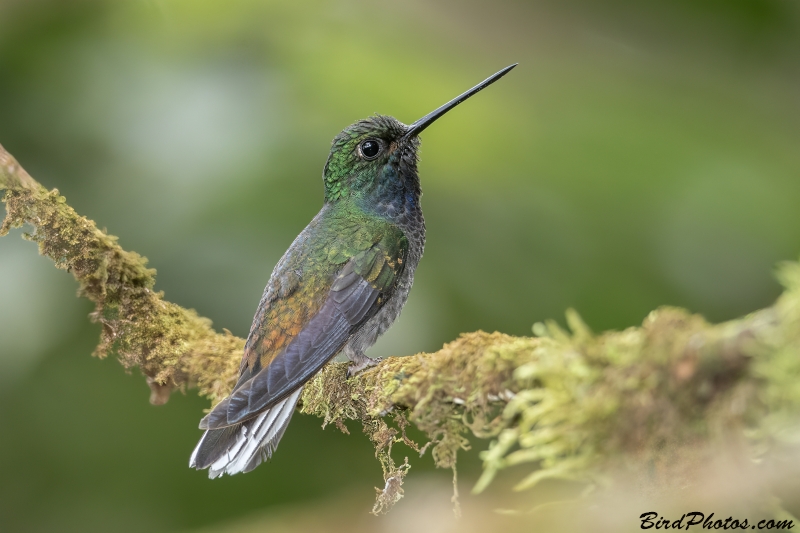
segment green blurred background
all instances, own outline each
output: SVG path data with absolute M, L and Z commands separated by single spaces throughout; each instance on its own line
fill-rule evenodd
M 371 355 L 402 355 L 435 350 L 461 332 L 480 329 L 527 336 L 533 323 L 575 307 L 595 330 L 636 325 L 657 305 L 682 305 L 719 322 L 770 304 L 781 290 L 770 274 L 776 262 L 797 257 L 800 244 L 800 9 L 795 0 L 515 1 L 346 1 L 0 0 L 0 141 L 38 181 L 61 191 L 75 209 L 120 238 L 121 246 L 148 256 L 167 298 L 213 319 L 216 326 L 244 336 L 274 263 L 322 204 L 321 172 L 333 135 L 357 119 L 379 111 L 409 123 L 513 61 L 517 70 L 425 131 L 420 166 L 429 240 L 407 308 Z M 69 274 L 57 270 L 15 231 L 0 246 L 0 531 L 190 531 L 292 506 L 306 510 L 347 492 L 365 514 L 382 475 L 369 444 L 356 425 L 350 437 L 297 414 L 272 463 L 246 475 L 213 481 L 186 467 L 205 402 L 190 391 L 157 408 L 147 404 L 148 390 L 140 375 L 127 375 L 117 363 L 89 358 L 99 333 Z M 450 473 L 434 471 L 431 460 L 412 457 L 409 490 L 423 479 L 447 483 Z M 480 469 L 477 442 L 462 464 L 462 494 Z

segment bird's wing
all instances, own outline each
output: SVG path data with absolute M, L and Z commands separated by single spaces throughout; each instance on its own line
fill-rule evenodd
M 311 268 L 308 275 L 295 273 L 288 276 L 295 279 L 281 281 L 285 268 L 272 274 L 278 287 L 269 303 L 269 286 L 262 301 L 264 312 L 258 313 L 247 344 L 239 381 L 230 396 L 218 404 L 201 422 L 201 429 L 218 429 L 249 419 L 283 399 L 317 373 L 344 345 L 357 328 L 376 313 L 391 296 L 404 267 L 408 243 L 401 231 L 393 225 L 360 246 L 361 250 L 348 253 L 353 247 L 334 244 L 328 247 L 324 268 Z

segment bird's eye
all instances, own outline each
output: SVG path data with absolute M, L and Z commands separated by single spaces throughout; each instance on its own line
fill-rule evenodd
M 360 150 L 362 157 L 366 160 L 370 160 L 376 158 L 380 152 L 381 147 L 380 143 L 376 140 L 372 139 L 367 139 L 360 144 Z

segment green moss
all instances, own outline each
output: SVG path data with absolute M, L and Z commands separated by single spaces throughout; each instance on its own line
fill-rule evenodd
M 147 260 L 138 254 L 122 250 L 115 237 L 99 230 L 93 222 L 77 214 L 56 190 L 48 191 L 39 185 L 18 166 L 11 156 L 0 147 L 0 188 L 6 188 L 3 200 L 6 206 L 6 217 L 0 228 L 0 236 L 7 234 L 10 228 L 30 225 L 34 230 L 25 237 L 38 244 L 40 254 L 51 258 L 57 267 L 71 272 L 79 284 L 79 294 L 95 303 L 91 319 L 102 324 L 101 338 L 94 354 L 102 358 L 114 352 L 126 368 L 139 367 L 148 378 L 152 387 L 158 387 L 160 401 L 164 401 L 171 389 L 199 385 L 202 393 L 216 400 L 225 395 L 233 384 L 243 342 L 229 334 L 220 335 L 214 332 L 208 319 L 198 316 L 196 312 L 165 301 L 162 293 L 154 291 L 155 270 L 147 267 Z
M 422 454 L 430 450 L 436 465 L 456 471 L 458 451 L 469 448 L 468 436 L 493 439 L 483 456 L 484 472 L 473 491 L 481 492 L 500 470 L 525 464 L 531 471 L 516 487 L 525 490 L 550 477 L 579 480 L 591 487 L 609 484 L 620 470 L 645 481 L 651 488 L 691 485 L 696 466 L 708 460 L 722 441 L 750 459 L 791 438 L 800 407 L 800 263 L 785 263 L 777 273 L 786 290 L 774 306 L 716 326 L 684 310 L 665 307 L 652 312 L 638 328 L 594 334 L 572 309 L 566 313 L 567 331 L 553 321 L 533 325 L 534 337 L 514 337 L 500 333 L 470 332 L 436 352 L 389 358 L 354 378 L 346 379 L 346 363 L 329 364 L 305 386 L 300 409 L 346 431 L 346 420 L 359 420 L 374 446 L 385 476 L 373 512 L 384 513 L 402 496 L 402 482 L 410 467 L 407 460 L 399 466 L 391 458 L 392 445 L 401 443 Z M 59 193 L 41 188 L 0 146 L 0 183 L 7 212 L 0 234 L 26 224 L 34 229 L 28 237 L 60 268 L 70 271 L 79 283 L 81 295 L 96 303 L 91 318 L 104 326 L 95 356 L 115 354 L 126 368 L 139 367 L 148 378 L 154 403 L 164 403 L 173 389 L 195 386 L 215 403 L 229 393 L 235 381 L 245 341 L 226 332 L 214 333 L 209 320 L 166 300 L 154 288 L 155 272 L 140 255 L 121 249 L 116 240 L 73 211 Z M 410 422 L 427 434 L 428 442 L 420 448 L 404 432 Z

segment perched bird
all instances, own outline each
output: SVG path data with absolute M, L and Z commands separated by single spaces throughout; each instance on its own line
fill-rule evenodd
M 230 396 L 219 402 L 199 424 L 205 431 L 190 458 L 190 467 L 209 470 L 209 477 L 250 471 L 273 454 L 289 422 L 304 385 L 341 350 L 350 358 L 349 376 L 378 362 L 363 353 L 393 324 L 406 302 L 425 243 L 425 225 L 420 204 L 421 193 L 417 165 L 420 133 L 449 110 L 505 75 L 516 63 L 496 73 L 468 91 L 408 126 L 389 116 L 377 115 L 352 124 L 335 137 L 323 173 L 325 192 L 323 208 L 294 241 L 274 269 L 259 304 L 244 349 L 239 378 Z

